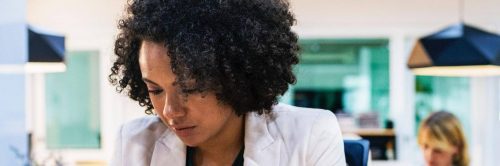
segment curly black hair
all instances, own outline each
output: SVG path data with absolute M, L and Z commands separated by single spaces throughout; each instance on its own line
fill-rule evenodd
M 273 105 L 277 104 L 278 97 L 287 91 L 289 84 L 295 84 L 296 78 L 292 71 L 293 66 L 298 63 L 298 52 L 297 35 L 291 31 L 291 26 L 295 24 L 295 19 L 289 8 L 289 3 L 284 0 L 132 0 L 128 2 L 125 16 L 118 22 L 119 33 L 115 42 L 114 51 L 117 57 L 112 66 L 109 81 L 115 86 L 118 92 L 125 90 L 130 98 L 139 102 L 139 106 L 146 106 L 146 114 L 152 114 L 153 107 L 145 84 L 142 79 L 138 60 L 140 44 L 143 40 L 164 43 L 171 61 L 172 72 L 177 76 L 175 83 L 184 95 L 210 91 L 214 92 L 219 102 L 230 105 L 238 115 L 254 111 L 260 114 L 269 113 Z

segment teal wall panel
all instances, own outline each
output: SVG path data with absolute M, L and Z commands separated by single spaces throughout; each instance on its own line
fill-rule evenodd
M 80 148 L 100 148 L 100 142 L 99 89 L 99 65 L 98 56 L 96 52 L 74 52 L 68 54 L 66 61 L 67 63 L 67 71 L 62 73 L 46 74 L 46 118 L 47 144 L 48 148 L 53 149 Z

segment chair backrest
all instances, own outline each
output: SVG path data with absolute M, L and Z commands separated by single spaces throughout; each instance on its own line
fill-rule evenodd
M 369 149 L 369 142 L 370 141 L 361 139 L 362 140 L 344 140 L 344 149 L 346 160 L 348 166 L 367 166 Z

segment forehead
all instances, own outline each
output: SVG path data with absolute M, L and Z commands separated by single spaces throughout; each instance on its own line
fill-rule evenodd
M 427 128 L 422 130 L 419 136 L 419 141 L 422 145 L 426 145 L 432 148 L 433 149 L 439 149 L 443 150 L 448 151 L 452 150 L 453 145 L 446 140 L 446 138 L 439 138 L 435 135 L 431 133 L 431 131 Z
M 169 57 L 167 55 L 167 50 L 163 43 L 157 43 L 149 41 L 143 41 L 141 44 L 139 54 L 139 62 L 148 62 L 150 63 L 158 61 L 169 61 Z
M 162 75 L 166 74 L 170 74 L 170 59 L 168 55 L 167 54 L 167 50 L 163 43 L 157 43 L 149 41 L 143 41 L 141 44 L 139 54 L 139 63 L 141 72 L 143 77 L 146 78 L 154 77 L 158 74 Z M 164 73 L 162 74 L 159 73 Z

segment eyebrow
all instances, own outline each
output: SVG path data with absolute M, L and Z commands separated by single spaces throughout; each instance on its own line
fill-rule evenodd
M 160 86 L 158 84 L 153 81 L 146 78 L 142 78 L 144 82 L 147 82 L 156 86 Z

